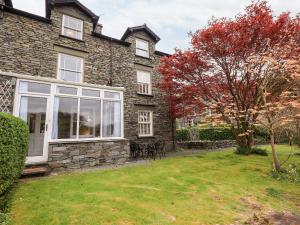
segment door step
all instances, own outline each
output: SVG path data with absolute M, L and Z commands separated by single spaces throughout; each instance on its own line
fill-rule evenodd
M 51 170 L 47 164 L 42 164 L 44 165 L 32 165 L 26 166 L 22 173 L 21 178 L 31 177 L 44 176 L 49 175 Z

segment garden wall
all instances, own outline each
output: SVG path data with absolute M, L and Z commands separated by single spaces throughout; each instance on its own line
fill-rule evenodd
M 77 169 L 99 166 L 115 164 L 122 164 L 126 162 L 129 158 L 129 140 L 115 140 L 113 141 L 97 141 L 66 143 L 49 143 L 49 156 L 48 163 L 50 168 L 54 171 L 59 171 Z
M 218 141 L 188 141 L 178 142 L 177 145 L 178 147 L 186 149 L 218 149 L 223 148 L 232 147 L 236 146 L 236 141 L 234 140 L 222 140 Z M 255 145 L 260 145 L 269 143 L 264 140 L 255 140 Z

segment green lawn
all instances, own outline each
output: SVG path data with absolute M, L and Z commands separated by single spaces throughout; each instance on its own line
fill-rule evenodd
M 11 214 L 13 224 L 24 225 L 48 225 L 57 224 L 61 225 L 68 224 L 72 225 L 115 224 L 135 224 L 139 225 L 146 224 L 161 225 L 170 224 L 228 224 L 238 221 L 242 221 L 256 210 L 260 209 L 264 211 L 275 210 L 285 210 L 300 213 L 300 185 L 272 179 L 269 175 L 271 158 L 260 156 L 240 156 L 233 154 L 232 150 L 222 152 L 201 153 L 196 156 L 179 157 L 160 160 L 146 165 L 129 167 L 113 170 L 80 173 L 64 174 L 22 182 L 18 187 L 13 199 Z M 286 158 L 290 151 L 290 146 L 279 146 L 280 150 L 280 159 Z M 300 163 L 300 156 L 295 156 L 289 161 Z

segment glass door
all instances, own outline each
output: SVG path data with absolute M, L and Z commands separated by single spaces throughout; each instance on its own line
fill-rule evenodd
M 28 155 L 26 163 L 36 163 L 43 162 L 47 161 L 47 150 L 46 152 L 47 144 L 47 107 L 48 97 L 41 97 L 27 96 L 21 95 L 20 98 L 19 117 L 26 121 L 28 125 L 30 134 L 29 147 Z

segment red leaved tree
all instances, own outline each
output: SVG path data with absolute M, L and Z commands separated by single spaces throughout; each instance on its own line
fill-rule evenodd
M 239 14 L 232 20 L 224 18 L 211 20 L 206 28 L 201 29 L 194 33 L 191 40 L 192 47 L 187 51 L 176 50 L 175 54 L 169 57 L 162 58 L 159 70 L 162 75 L 160 88 L 168 94 L 167 100 L 170 106 L 170 112 L 175 117 L 181 117 L 190 110 L 202 110 L 205 106 L 211 108 L 226 122 L 230 125 L 239 146 L 251 148 L 253 143 L 253 129 L 261 108 L 264 104 L 260 88 L 265 80 L 265 73 L 264 68 L 268 65 L 267 61 L 252 60 L 265 56 L 274 48 L 279 49 L 288 46 L 296 51 L 300 45 L 299 30 L 299 18 L 292 18 L 287 12 L 275 18 L 266 1 L 259 1 L 247 7 L 244 14 Z M 268 92 L 270 96 L 277 95 L 279 90 L 270 88 Z M 275 60 L 281 60 L 279 55 Z M 288 60 L 287 54 L 284 59 Z M 277 68 L 279 74 L 280 68 Z

